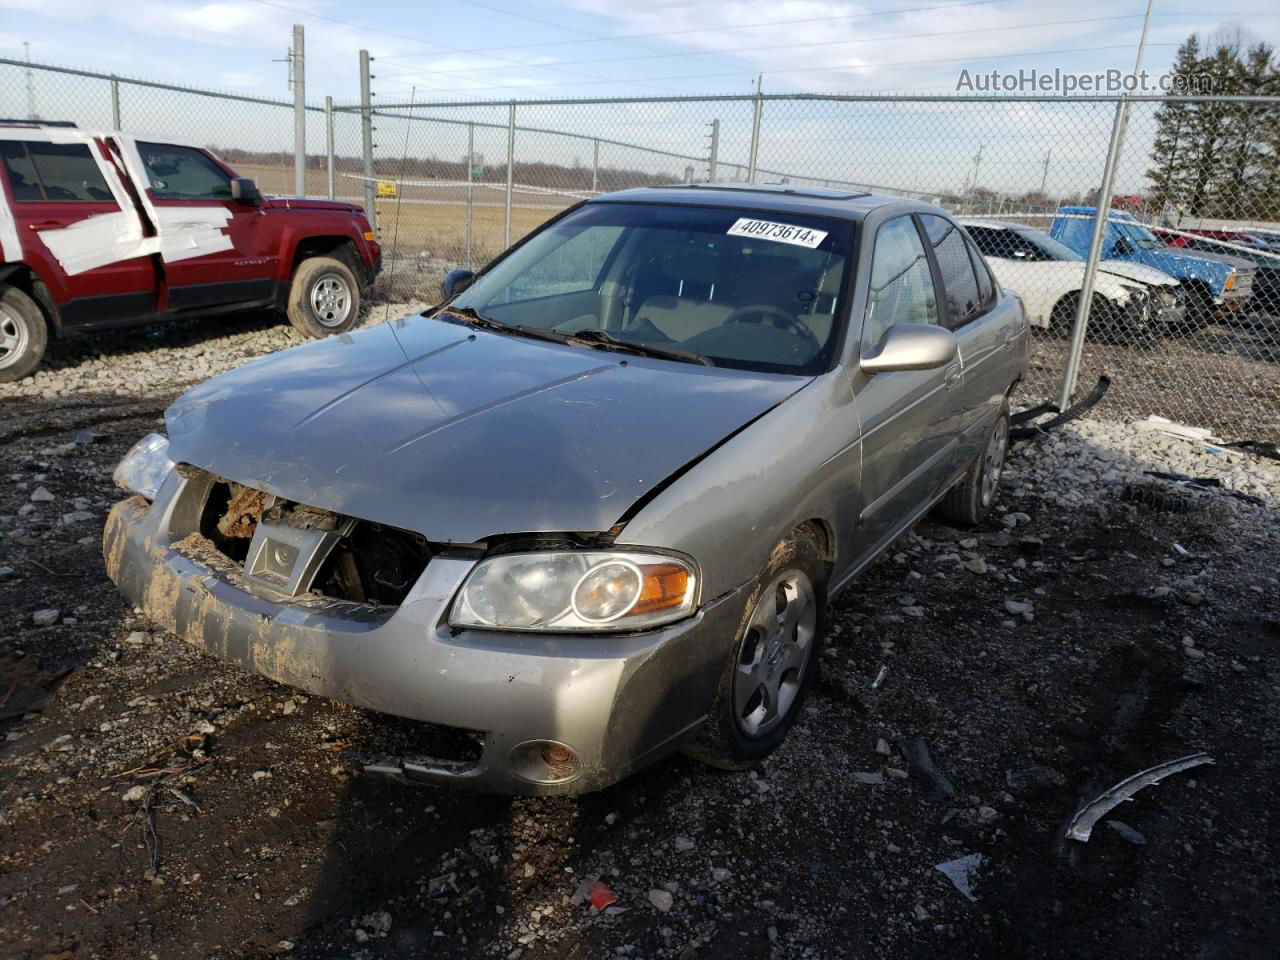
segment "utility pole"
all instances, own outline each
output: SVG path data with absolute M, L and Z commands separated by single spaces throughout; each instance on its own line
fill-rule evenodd
M 708 164 L 708 182 L 715 182 L 717 179 L 718 157 L 720 130 L 720 121 L 718 118 L 711 121 L 710 145 Z
M 1046 152 L 1043 171 L 1042 180 L 1040 188 L 1040 193 L 1043 197 L 1045 194 L 1051 158 L 1051 150 Z
M 25 41 L 23 43 L 26 63 L 25 74 L 28 120 L 38 120 L 35 107 L 35 99 L 33 75 L 31 67 L 30 46 L 29 42 Z
M 306 195 L 306 119 L 304 29 L 302 24 L 294 24 L 293 29 L 293 45 L 290 51 L 290 70 L 291 84 L 294 96 L 295 145 L 294 150 L 294 194 L 301 197 Z
M 373 137 L 370 63 L 371 59 L 367 50 L 359 50 L 359 62 L 362 132 L 364 207 L 371 229 L 376 229 L 375 191 L 373 153 L 374 146 Z
M 984 144 L 980 144 L 978 151 L 974 159 L 975 167 L 969 191 L 972 194 L 977 188 Z
M 747 183 L 754 183 L 756 179 L 758 154 L 761 122 L 762 116 L 762 90 L 763 74 L 758 75 L 756 95 L 754 99 L 754 108 L 747 177 Z

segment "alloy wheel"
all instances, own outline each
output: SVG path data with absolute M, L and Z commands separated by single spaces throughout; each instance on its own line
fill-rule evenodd
M 784 721 L 795 703 L 814 643 L 818 607 L 813 584 L 803 571 L 792 569 L 781 574 L 763 591 L 748 621 L 736 663 L 733 686 L 734 716 L 740 730 L 749 737 L 762 737 Z
M 314 317 L 322 326 L 332 328 L 341 326 L 349 317 L 352 305 L 352 300 L 347 282 L 339 274 L 327 273 L 321 275 L 313 285 L 310 294 L 310 303 Z

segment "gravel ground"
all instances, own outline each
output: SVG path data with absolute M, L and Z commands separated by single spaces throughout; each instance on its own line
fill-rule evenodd
M 28 958 L 207 957 L 745 958 L 840 957 L 1273 958 L 1280 933 L 1277 890 L 1280 591 L 1280 463 L 1148 432 L 1111 419 L 1105 400 L 1088 419 L 1014 449 L 998 515 L 974 532 L 925 521 L 834 604 L 820 682 L 785 748 L 749 774 L 722 774 L 676 756 L 602 793 L 575 799 L 517 799 L 398 787 L 359 775 L 360 757 L 421 744 L 416 726 L 301 694 L 205 657 L 133 612 L 104 576 L 98 547 L 114 463 L 184 386 L 295 340 L 269 317 L 119 333 L 59 345 L 46 372 L 0 390 L 4 482 L 0 497 L 0 955 Z M 1116 812 L 1087 845 L 1062 839 L 1063 826 L 1082 799 L 1142 768 L 1204 749 L 1217 763 L 1168 778 Z M 621 909 L 597 913 L 573 896 L 591 878 L 607 884 Z M 1220 478 L 1226 490 L 1175 489 L 1144 470 Z M 964 858 L 973 864 L 971 901 L 935 866 Z M 912 746 L 922 741 L 947 785 L 923 768 Z

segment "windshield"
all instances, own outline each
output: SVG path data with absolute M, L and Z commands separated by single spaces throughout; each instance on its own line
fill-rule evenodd
M 1167 245 L 1155 237 L 1148 229 L 1140 225 L 1129 223 L 1117 224 L 1117 229 L 1136 247 L 1149 250 L 1162 249 Z
M 1031 229 L 1017 230 L 1019 235 L 1032 244 L 1049 260 L 1060 261 L 1081 261 L 1085 259 L 1075 251 L 1046 233 Z
M 469 309 L 499 323 L 571 334 L 600 331 L 582 342 L 622 341 L 683 351 L 722 366 L 786 373 L 810 373 L 825 368 L 838 339 L 841 291 L 852 252 L 852 226 L 847 222 L 794 214 L 648 204 L 592 203 L 580 208 L 529 239 L 486 272 L 449 304 L 455 311 Z

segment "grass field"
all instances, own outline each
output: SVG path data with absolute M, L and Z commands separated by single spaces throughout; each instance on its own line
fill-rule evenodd
M 462 262 L 467 261 L 466 230 L 468 204 L 465 186 L 417 187 L 404 187 L 399 198 L 376 200 L 375 209 L 379 238 L 385 249 L 407 256 L 418 256 Z M 472 263 L 481 265 L 504 250 L 504 191 L 499 187 L 475 187 L 472 206 Z M 572 197 L 515 190 L 513 194 L 511 237 L 512 243 L 576 200 Z M 262 193 L 290 195 L 295 191 L 292 166 L 237 164 L 238 173 L 254 179 Z M 364 204 L 362 181 L 339 177 L 336 191 L 338 198 Z M 307 194 L 320 198 L 326 195 L 327 179 L 324 170 L 307 170 Z

